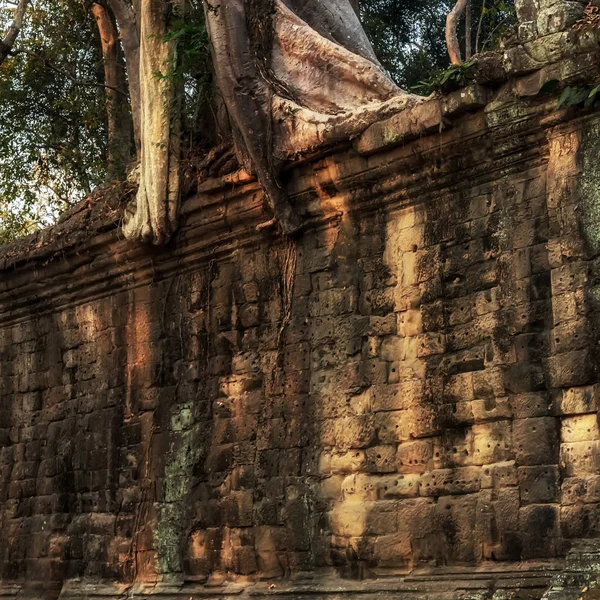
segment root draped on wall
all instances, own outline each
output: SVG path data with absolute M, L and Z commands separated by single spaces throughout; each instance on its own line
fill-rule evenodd
M 213 0 L 204 4 L 217 88 L 225 106 L 238 159 L 246 170 L 255 174 L 264 190 L 266 199 L 283 233 L 293 233 L 301 227 L 301 219 L 289 202 L 278 176 L 283 165 L 320 148 L 355 136 L 373 122 L 414 104 L 419 99 L 402 91 L 389 78 L 377 60 L 350 0 Z M 124 229 L 126 237 L 162 244 L 168 240 L 176 229 L 179 203 L 179 119 L 173 115 L 180 110 L 173 98 L 177 96 L 175 82 L 151 76 L 174 58 L 175 42 L 164 43 L 160 38 L 167 30 L 160 0 L 153 0 L 142 12 L 142 65 L 141 69 L 142 123 L 141 182 L 135 204 L 129 212 Z

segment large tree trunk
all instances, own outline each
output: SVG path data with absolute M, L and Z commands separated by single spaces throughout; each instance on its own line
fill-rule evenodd
M 171 11 L 183 11 L 183 1 L 168 3 L 163 0 L 143 0 L 140 9 L 140 102 L 141 162 L 140 182 L 136 200 L 127 212 L 123 231 L 128 239 L 140 239 L 159 245 L 167 242 L 176 228 L 179 208 L 181 96 L 177 77 L 170 71 L 176 59 L 176 41 L 164 41 L 164 36 L 168 32 Z
M 205 0 L 205 10 L 218 86 L 228 111 L 240 160 L 249 169 L 255 171 L 284 233 L 294 232 L 300 224 L 278 180 L 278 174 L 282 163 L 312 152 L 318 148 L 354 136 L 375 120 L 402 109 L 416 100 L 398 88 L 381 68 L 350 0 Z
M 96 21 L 101 39 L 106 88 L 108 133 L 108 164 L 107 173 L 109 180 L 124 179 L 127 165 L 131 157 L 131 135 L 132 127 L 127 98 L 124 92 L 125 88 L 125 65 L 120 50 L 119 40 L 113 18 L 107 9 L 99 4 L 93 3 L 90 10 Z
M 372 47 L 359 21 L 354 0 L 203 0 L 210 40 L 217 85 L 226 108 L 239 161 L 248 170 L 255 173 L 283 233 L 292 233 L 300 228 L 302 222 L 291 206 L 278 177 L 283 164 L 358 134 L 374 121 L 386 117 L 419 100 L 400 90 L 389 78 L 377 60 Z M 142 3 L 141 38 L 141 182 L 135 205 L 130 212 L 124 228 L 126 236 L 161 243 L 168 239 L 176 226 L 179 187 L 177 173 L 179 147 L 173 135 L 178 126 L 169 129 L 165 106 L 173 103 L 173 83 L 152 76 L 173 58 L 173 45 L 161 42 L 166 16 L 160 13 L 161 0 L 146 0 Z
M 141 143 L 140 68 L 140 36 L 134 8 L 127 0 L 109 0 L 110 6 L 116 18 L 126 63 L 126 69 L 128 81 L 135 142 L 138 159 L 140 153 Z
M 9 55 L 19 34 L 22 27 L 25 14 L 29 1 L 30 0 L 19 0 L 16 9 L 14 19 L 5 36 L 0 42 L 0 65 L 4 62 Z

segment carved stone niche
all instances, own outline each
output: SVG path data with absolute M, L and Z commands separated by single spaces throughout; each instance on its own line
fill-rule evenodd
M 588 0 L 515 0 L 515 4 L 517 16 L 519 40 L 523 42 L 530 41 L 536 38 L 566 30 L 574 24 L 582 15 Z

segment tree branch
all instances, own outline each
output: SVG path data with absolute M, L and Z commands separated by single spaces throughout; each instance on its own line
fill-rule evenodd
M 29 2 L 29 0 L 19 0 L 16 10 L 14 19 L 12 24 L 9 28 L 7 33 L 3 40 L 0 40 L 0 65 L 7 58 L 11 51 L 22 27 L 25 13 Z
M 42 55 L 26 49 L 18 48 L 17 49 L 9 51 L 8 55 L 15 56 L 22 54 L 35 58 L 43 63 L 47 68 L 68 79 L 76 86 L 95 87 L 114 91 L 127 97 L 127 93 L 119 88 L 112 86 L 96 82 L 88 82 L 79 80 L 75 78 L 68 73 L 58 68 Z
M 482 28 L 485 13 L 486 5 L 486 0 L 483 0 L 483 2 L 476 35 L 475 50 L 476 55 L 479 51 L 480 36 Z
M 446 41 L 449 55 L 452 65 L 459 65 L 462 61 L 461 53 L 457 34 L 457 30 L 458 20 L 465 10 L 468 2 L 468 0 L 457 0 L 457 3 L 447 16 L 446 23 Z

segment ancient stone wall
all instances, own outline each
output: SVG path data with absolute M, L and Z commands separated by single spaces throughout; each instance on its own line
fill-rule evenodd
M 3 582 L 43 581 L 45 592 L 70 580 L 122 582 L 124 591 L 131 582 L 241 585 L 261 579 L 280 581 L 300 574 L 349 580 L 400 575 L 426 565 L 477 565 L 535 559 L 560 559 L 577 538 L 600 536 L 600 461 L 598 343 L 600 184 L 600 119 L 595 111 L 556 110 L 556 97 L 532 95 L 540 76 L 536 73 L 492 89 L 475 86 L 370 127 L 357 141 L 290 171 L 287 185 L 308 226 L 296 239 L 284 239 L 268 226 L 259 186 L 244 173 L 205 183 L 184 205 L 184 225 L 176 240 L 162 250 L 124 241 L 118 229 L 118 211 L 109 200 L 81 206 L 55 228 L 5 250 L 0 275 L 0 574 Z

